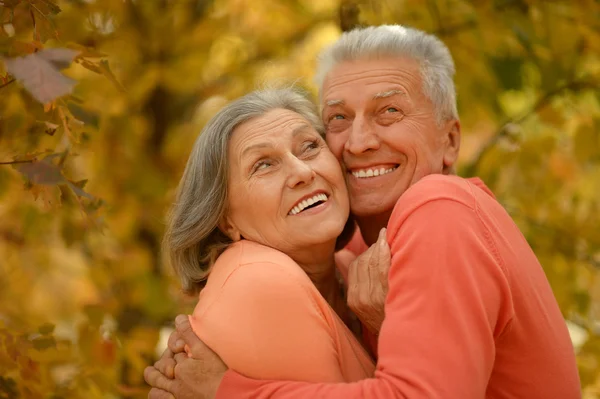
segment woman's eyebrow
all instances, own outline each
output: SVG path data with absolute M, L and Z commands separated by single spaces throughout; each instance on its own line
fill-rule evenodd
M 258 143 L 247 147 L 243 150 L 241 155 L 243 156 L 248 153 L 251 152 L 266 148 L 270 148 L 271 146 L 271 144 L 267 143 Z
M 292 137 L 294 137 L 294 138 L 299 135 L 306 132 L 312 132 L 314 129 L 310 126 L 307 124 L 303 124 L 293 129 L 292 133 Z

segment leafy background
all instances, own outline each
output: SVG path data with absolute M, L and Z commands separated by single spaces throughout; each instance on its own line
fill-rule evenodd
M 0 398 L 77 397 L 95 398 L 146 397 L 142 369 L 153 361 L 175 315 L 190 310 L 195 300 L 182 295 L 159 251 L 165 211 L 171 200 L 193 142 L 205 122 L 228 101 L 268 81 L 293 81 L 317 93 L 311 81 L 316 53 L 346 30 L 360 24 L 403 23 L 437 34 L 450 48 L 457 64 L 457 89 L 464 136 L 459 174 L 482 176 L 517 222 L 540 259 L 573 336 L 585 398 L 600 398 L 600 279 L 600 4 L 597 0 L 561 1 L 512 0 L 476 1 L 452 0 L 204 0 L 0 0 L 0 173 Z

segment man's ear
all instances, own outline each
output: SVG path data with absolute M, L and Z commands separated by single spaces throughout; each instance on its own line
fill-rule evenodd
M 228 216 L 224 216 L 221 220 L 218 225 L 219 230 L 229 237 L 232 241 L 237 242 L 235 241 L 240 241 L 242 237 L 240 232 L 230 219 Z
M 461 130 L 460 121 L 455 119 L 446 122 L 444 129 L 444 140 L 445 144 L 443 162 L 443 174 L 455 174 L 455 169 L 454 167 L 458 159 L 460 147 Z

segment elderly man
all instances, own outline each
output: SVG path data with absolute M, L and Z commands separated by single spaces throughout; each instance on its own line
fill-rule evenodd
M 538 260 L 513 221 L 479 179 L 465 179 L 452 175 L 459 151 L 460 133 L 453 80 L 454 64 L 447 48 L 434 36 L 399 26 L 381 26 L 348 31 L 320 56 L 317 78 L 328 145 L 346 169 L 352 210 L 363 237 L 362 250 L 376 241 L 379 230 L 386 226 L 392 256 L 383 323 L 379 332 L 377 368 L 373 378 L 350 384 L 316 384 L 303 382 L 250 380 L 230 370 L 186 328 L 185 318 L 178 318 L 178 336 L 188 344 L 193 359 L 177 353 L 174 380 L 149 367 L 144 376 L 154 388 L 149 397 L 201 398 L 206 397 L 229 398 L 504 398 L 577 398 L 581 396 L 574 354 L 563 318 Z M 162 365 L 174 364 L 168 350 Z

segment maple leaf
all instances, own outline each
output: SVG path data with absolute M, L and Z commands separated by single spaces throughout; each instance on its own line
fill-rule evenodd
M 55 185 L 67 182 L 59 167 L 46 160 L 36 161 L 29 163 L 18 165 L 16 168 L 34 184 L 47 185 Z
M 93 196 L 83 190 L 84 187 L 87 182 L 87 178 L 86 180 L 82 180 L 78 182 L 74 182 L 70 181 L 67 183 L 69 186 L 77 196 L 88 198 L 88 199 L 93 200 L 94 198 Z
M 57 48 L 44 50 L 21 57 L 4 60 L 8 72 L 16 78 L 35 99 L 44 104 L 48 103 L 60 97 L 71 93 L 76 82 L 62 74 L 59 70 L 68 67 L 75 57 L 77 56 L 78 52 L 70 49 Z

